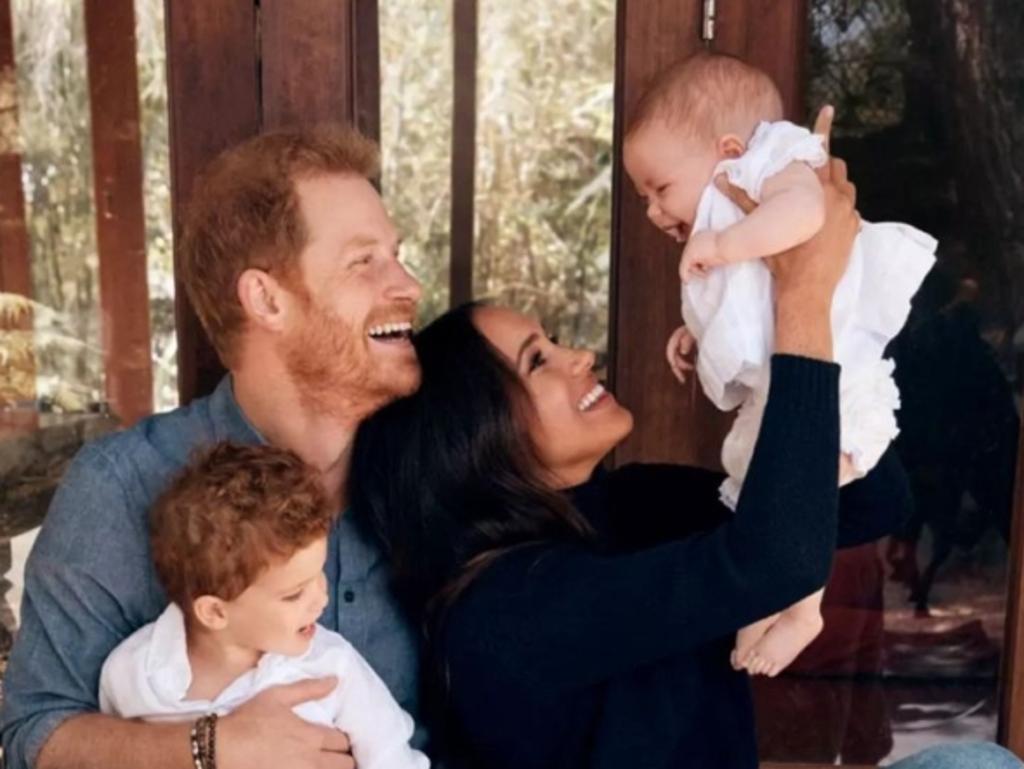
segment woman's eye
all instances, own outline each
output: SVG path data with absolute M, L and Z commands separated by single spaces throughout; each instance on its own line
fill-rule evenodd
M 301 590 L 293 594 L 283 597 L 283 600 L 289 602 L 294 602 L 298 600 L 302 594 Z
M 529 365 L 528 372 L 531 373 L 541 366 L 545 364 L 546 360 L 540 351 L 535 351 L 531 356 L 529 360 Z
M 365 265 L 369 264 L 372 260 L 373 256 L 372 254 L 365 254 L 355 259 L 352 263 L 354 265 Z

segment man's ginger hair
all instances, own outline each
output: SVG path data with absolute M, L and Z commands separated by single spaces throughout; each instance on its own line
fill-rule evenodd
M 241 445 L 224 442 L 197 453 L 156 502 L 151 515 L 150 540 L 155 568 L 168 597 L 189 616 L 193 600 L 208 594 L 230 601 L 243 593 L 271 563 L 286 559 L 328 534 L 336 514 L 330 509 L 317 472 L 292 452 L 267 445 Z
M 718 53 L 700 52 L 680 60 L 659 74 L 646 89 L 633 111 L 627 125 L 626 138 L 634 136 L 643 128 L 659 120 L 664 121 L 671 129 L 680 131 L 689 136 L 714 141 L 727 134 L 735 134 L 745 141 L 760 120 L 775 121 L 783 119 L 784 111 L 781 95 L 768 74 L 732 56 Z
M 198 177 L 184 220 L 178 252 L 180 271 L 189 298 L 220 359 L 230 367 L 234 358 L 236 340 L 246 321 L 237 293 L 237 280 L 246 269 L 256 268 L 272 272 L 289 286 L 298 286 L 298 257 L 309 237 L 301 213 L 295 185 L 298 180 L 333 174 L 353 175 L 369 179 L 376 176 L 380 167 L 377 144 L 352 129 L 336 125 L 326 125 L 308 130 L 283 131 L 256 136 L 219 154 Z

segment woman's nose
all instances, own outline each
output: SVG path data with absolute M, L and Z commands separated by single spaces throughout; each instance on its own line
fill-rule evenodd
M 576 350 L 573 355 L 573 359 L 572 363 L 573 373 L 577 374 L 588 373 L 593 369 L 596 358 L 594 353 L 589 350 Z

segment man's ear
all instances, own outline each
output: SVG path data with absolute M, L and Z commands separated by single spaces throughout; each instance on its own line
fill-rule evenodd
M 226 628 L 228 624 L 227 612 L 225 602 L 216 596 L 204 595 L 194 599 L 192 606 L 193 614 L 200 624 L 210 630 L 218 631 Z
M 746 150 L 746 146 L 744 141 L 734 134 L 727 134 L 719 138 L 718 143 L 718 151 L 721 156 L 728 158 L 737 158 L 744 154 Z
M 251 268 L 244 271 L 239 277 L 237 283 L 237 293 L 239 301 L 245 312 L 248 321 L 267 330 L 276 331 L 283 329 L 284 318 L 291 297 L 287 289 L 268 273 L 259 269 Z

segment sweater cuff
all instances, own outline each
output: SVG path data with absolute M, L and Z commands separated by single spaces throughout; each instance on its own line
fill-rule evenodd
M 771 401 L 788 403 L 799 412 L 803 412 L 820 410 L 820 413 L 838 413 L 839 395 L 839 385 L 841 366 L 833 362 L 790 354 L 773 354 L 771 361 Z

